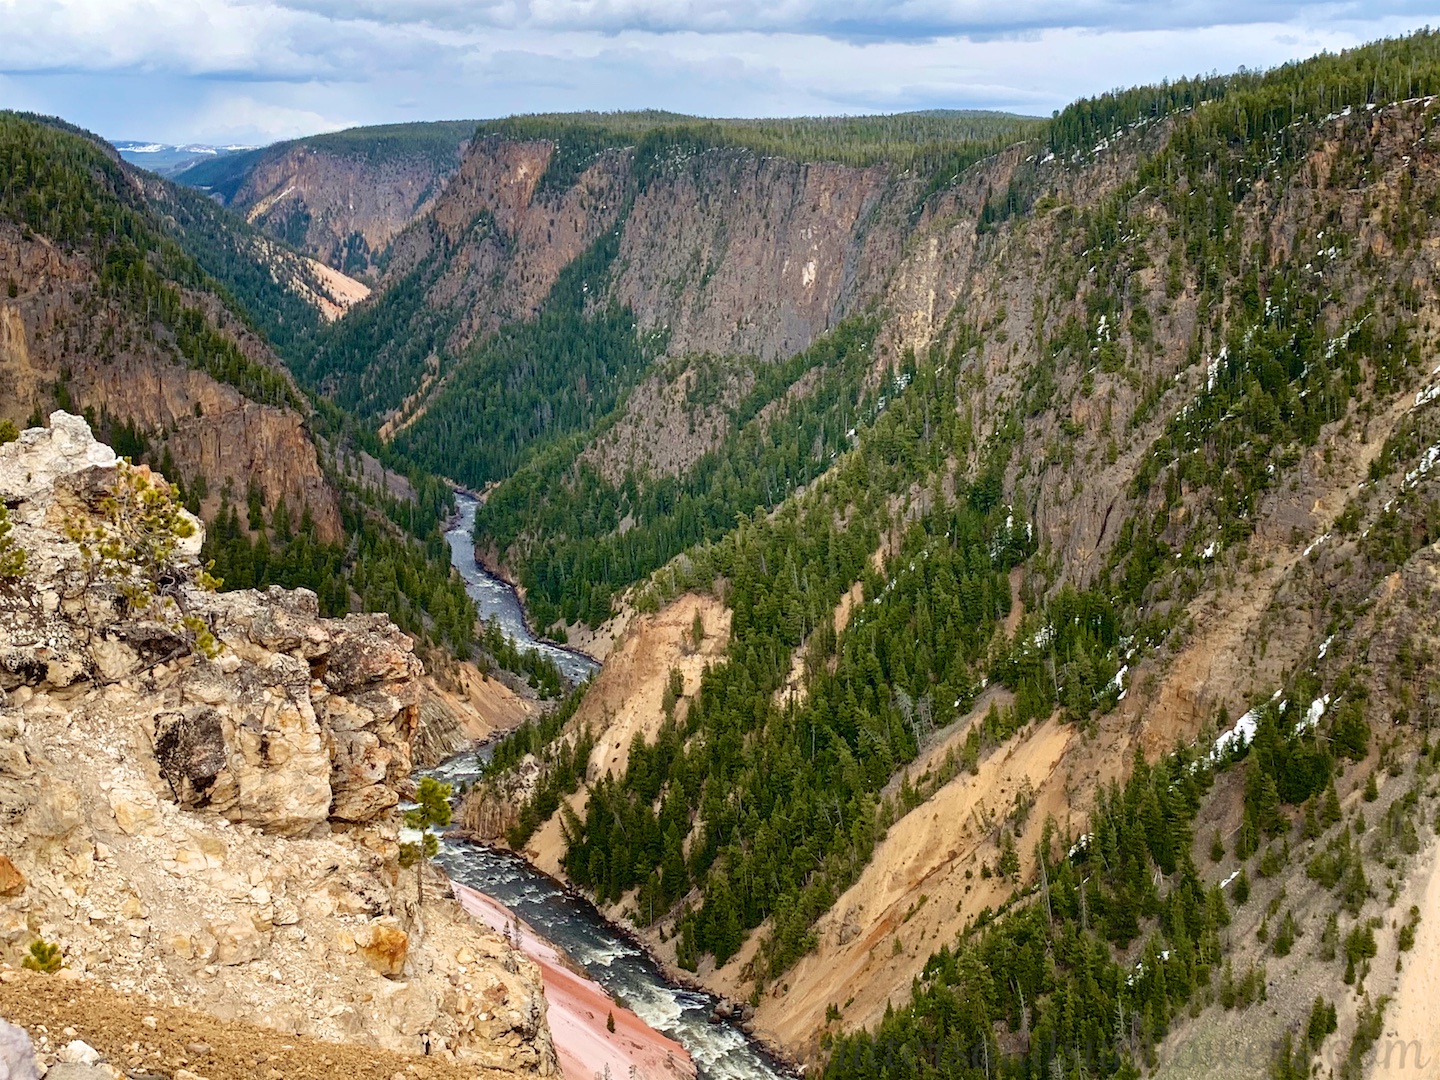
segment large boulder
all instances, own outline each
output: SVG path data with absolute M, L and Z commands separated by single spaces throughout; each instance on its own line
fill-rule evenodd
M 39 1080 L 38 1066 L 31 1041 L 25 1030 L 0 1019 L 0 1078 L 7 1080 Z
M 378 921 L 368 925 L 354 935 L 358 953 L 374 971 L 389 978 L 397 978 L 403 974 L 409 947 L 409 936 L 391 921 Z

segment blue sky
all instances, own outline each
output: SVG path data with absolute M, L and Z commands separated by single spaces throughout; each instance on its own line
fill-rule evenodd
M 928 108 L 993 108 L 1045 115 L 1076 97 L 1112 88 L 1205 71 L 1264 66 L 1440 23 L 1440 0 L 1307 3 L 1278 1 L 1001 0 L 905 0 L 867 3 L 862 0 L 19 0 L 0 0 L 0 106 L 54 113 L 108 136 L 179 142 L 256 143 L 358 124 L 444 118 L 480 118 L 535 111 L 656 107 L 715 116 L 859 113 Z

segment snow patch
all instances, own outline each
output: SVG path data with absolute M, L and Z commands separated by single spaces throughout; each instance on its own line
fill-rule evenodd
M 1298 733 L 1314 728 L 1322 717 L 1331 700 L 1330 695 L 1326 694 L 1312 701 L 1305 714 L 1294 730 Z
M 1233 750 L 1247 747 L 1253 739 L 1258 727 L 1259 709 L 1251 709 L 1241 716 L 1233 728 L 1221 735 L 1216 741 L 1210 755 L 1211 761 L 1217 761 Z M 1277 691 L 1270 700 L 1275 701 L 1280 698 L 1280 691 Z
M 1415 468 L 1406 474 L 1403 486 L 1408 487 L 1412 485 L 1421 477 L 1428 473 L 1440 460 L 1440 443 L 1436 443 L 1425 450 Z

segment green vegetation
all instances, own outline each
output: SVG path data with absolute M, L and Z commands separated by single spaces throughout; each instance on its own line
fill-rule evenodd
M 560 696 L 565 684 L 564 677 L 554 661 L 536 650 L 519 648 L 503 631 L 496 620 L 488 620 L 483 623 L 478 643 L 485 656 L 498 667 L 522 675 L 533 689 L 543 698 L 556 698 Z M 482 671 L 486 667 L 482 661 Z
M 384 608 L 405 628 L 466 656 L 476 646 L 553 698 L 563 689 L 557 670 L 476 622 L 437 531 L 448 500 L 434 473 L 493 490 L 475 526 L 517 569 L 539 624 L 601 623 L 624 588 L 643 612 L 688 589 L 712 592 L 730 609 L 730 641 L 684 706 L 676 672 L 654 738 L 634 737 L 624 772 L 595 782 L 582 815 L 569 810 L 594 740 L 575 720 L 584 687 L 499 744 L 484 779 L 498 790 L 526 754 L 540 760 L 540 779 L 506 837 L 517 848 L 558 811 L 568 877 L 606 904 L 630 897 L 629 917 L 674 934 L 681 965 L 726 964 L 759 925 L 770 927 L 745 972 L 757 995 L 815 945 L 815 922 L 858 877 L 887 829 L 944 783 L 1052 713 L 1083 728 L 1122 697 L 1130 658 L 1186 634 L 1186 601 L 1234 567 L 1215 555 L 1240 549 L 1329 425 L 1369 419 L 1368 403 L 1413 388 L 1424 347 L 1415 295 L 1367 280 L 1378 251 L 1353 250 L 1341 217 L 1293 236 L 1246 228 L 1245 200 L 1298 179 L 1323 119 L 1336 148 L 1308 190 L 1373 190 L 1380 167 L 1361 150 L 1368 105 L 1440 90 L 1440 34 L 1429 33 L 1258 73 L 1200 78 L 1078 101 L 1043 127 L 1015 116 L 940 114 L 797 121 L 709 121 L 663 113 L 515 117 L 483 126 L 482 133 L 559 142 L 541 186 L 564 190 L 601 153 L 627 147 L 637 191 L 714 147 L 911 169 L 935 188 L 1004 143 L 1041 135 L 1066 170 L 1127 129 L 1165 119 L 1168 137 L 1141 145 L 1135 174 L 1089 206 L 1062 205 L 1044 150 L 985 198 L 975 228 L 984 234 L 1046 202 L 1048 294 L 1034 298 L 1034 354 L 1020 379 L 982 398 L 1004 314 L 980 328 L 957 306 L 929 354 L 876 363 L 877 315 L 855 318 L 788 360 L 679 357 L 663 377 L 686 380 L 687 406 L 725 417 L 720 443 L 676 478 L 602 470 L 581 452 L 612 425 L 665 343 L 637 335 L 634 314 L 602 298 L 619 241 L 612 229 L 565 271 L 533 321 L 504 326 L 457 357 L 446 350 L 462 312 L 430 305 L 443 251 L 391 284 L 386 298 L 323 332 L 260 276 L 207 203 L 176 196 L 169 224 L 197 256 L 187 264 L 122 197 L 7 198 L 2 206 L 69 242 L 107 227 L 106 285 L 133 303 L 160 301 L 166 282 L 219 279 L 290 356 L 304 384 L 334 396 L 315 421 L 336 445 L 409 468 L 415 499 L 397 499 L 342 470 L 346 543 L 323 544 L 308 516 L 226 492 L 205 550 L 231 585 L 309 584 L 327 612 Z M 838 1078 L 1137 1076 L 1185 1010 L 1251 1008 L 1266 997 L 1266 969 L 1225 955 L 1230 905 L 1265 898 L 1257 949 L 1270 962 L 1311 950 L 1309 930 L 1274 881 L 1296 864 L 1334 899 L 1313 953 L 1360 993 L 1380 943 L 1365 908 L 1420 845 L 1422 785 L 1386 801 L 1380 781 L 1403 770 L 1387 743 L 1363 790 L 1364 812 L 1343 821 L 1336 779 L 1369 754 L 1379 716 L 1355 672 L 1299 672 L 1253 713 L 1254 738 L 1219 755 L 1185 747 L 1097 791 L 1084 838 L 1061 834 L 1052 820 L 1031 852 L 1021 850 L 1030 801 L 981 822 L 994 849 L 978 873 L 1013 895 L 932 956 L 906 1002 L 869 1031 L 831 1034 L 824 1076 Z M 1089 397 L 1098 374 L 1136 403 L 1127 419 L 1139 461 L 1107 545 L 1080 585 L 1058 552 L 1038 549 L 1027 516 L 1084 427 L 1065 399 Z M 1362 533 L 1359 501 L 1335 526 L 1372 569 L 1397 567 L 1440 534 L 1440 505 L 1404 492 Z M 1274 1080 L 1298 1080 L 1336 1024 L 1335 1007 L 1319 997 L 1271 1063 Z M 1216 776 L 1230 771 L 1243 809 L 1230 851 L 1219 831 L 1197 845 L 1193 826 Z M 911 778 L 919 754 L 995 683 L 1014 694 L 977 721 L 942 764 Z M 401 406 L 434 375 L 445 381 L 420 415 L 385 448 L 341 409 L 372 419 Z M 1156 328 L 1175 306 L 1184 310 L 1186 404 L 1174 412 Z M 448 790 L 427 780 L 405 864 L 423 866 L 449 813 Z M 1424 413 L 1400 425 L 1370 471 L 1377 483 L 1434 441 Z M 400 154 L 427 134 L 330 136 L 339 153 Z M 1340 1077 L 1354 1078 L 1379 1029 L 1383 1001 L 1366 1007 Z M 1202 880 L 1193 851 L 1240 860 L 1229 895 Z M 1398 251 L 1425 225 L 1408 206 L 1381 230 Z M 208 365 L 200 328 L 162 314 L 178 341 Z M 1026 568 L 1014 633 L 999 632 L 1013 605 L 1009 572 Z M 147 454 L 149 435 L 115 423 L 114 443 Z M 35 168 L 0 137 L 0 167 Z M 1415 945 L 1415 916 L 1396 932 L 1402 953 Z M 483 214 L 471 235 L 501 243 Z
M 1365 1059 L 1383 1032 L 1383 1018 L 1388 999 L 1384 996 L 1373 1002 L 1366 998 L 1360 1006 L 1356 1029 L 1349 1048 L 1337 1074 L 1339 1080 L 1359 1080 L 1365 1074 L 1364 1065 Z
M 841 326 L 806 351 L 784 362 L 754 365 L 754 385 L 730 412 L 730 435 L 680 477 L 650 478 L 630 473 L 619 485 L 606 482 L 591 463 L 580 460 L 581 440 L 559 442 L 497 487 L 476 514 L 476 536 L 511 554 L 538 625 L 548 626 L 559 620 L 597 625 L 611 614 L 611 596 L 663 566 L 683 550 L 724 537 L 741 517 L 770 511 L 791 494 L 825 472 L 881 410 L 884 397 L 902 389 L 914 370 L 899 371 L 887 385 L 865 384 L 874 360 L 869 350 L 878 326 L 874 320 L 855 320 Z M 720 378 L 704 360 L 698 360 L 690 395 L 699 399 Z M 809 374 L 815 381 L 804 394 L 787 401 L 786 391 Z M 938 408 L 926 420 L 933 425 L 947 422 Z
M 905 1008 L 890 1012 L 875 1031 L 835 1037 L 823 1075 L 829 1080 L 886 1080 L 919 1076 L 981 1078 L 1046 1076 L 1050 1064 L 1096 1076 L 1134 1076 L 1193 997 L 1207 990 L 1224 963 L 1220 936 L 1230 917 L 1220 891 L 1204 886 L 1190 857 L 1190 826 L 1211 780 L 1205 762 L 1184 749 L 1149 767 L 1140 758 L 1127 784 L 1100 790 L 1090 836 L 1082 843 L 1060 836 L 1050 822 L 1033 856 L 1046 864 L 1044 902 L 1015 900 L 993 914 L 987 909 L 954 946 L 944 945 L 928 962 Z M 1241 1007 L 1263 996 L 1264 979 L 1247 974 L 1237 985 L 1226 964 L 1229 1007 Z M 1002 1020 L 1011 1032 L 1026 1030 L 1036 1056 L 1006 1053 L 995 1032 Z M 1137 961 L 1122 962 L 1114 949 L 1143 937 Z
M 173 179 L 178 183 L 216 195 L 228 204 L 235 196 L 255 167 L 271 148 L 257 148 L 222 156 L 212 160 L 202 161 L 175 174 Z
M 446 341 L 459 319 L 459 311 L 431 306 L 428 293 L 443 265 L 430 259 L 386 286 L 383 302 L 364 305 L 316 335 L 314 347 L 295 356 L 290 365 L 301 384 L 324 391 L 336 407 L 369 420 L 401 405 L 420 385 L 425 375 L 432 372 L 431 359 L 444 352 Z
M 994 473 L 948 500 L 933 494 L 930 510 L 893 536 L 893 550 L 878 572 L 867 559 L 879 545 L 888 495 L 911 478 L 941 467 L 950 448 L 968 439 L 968 427 L 943 403 L 955 384 L 924 364 L 913 376 L 914 393 L 901 394 L 860 436 L 860 448 L 841 456 L 828 478 L 770 514 L 741 515 L 738 527 L 717 543 L 690 550 L 686 568 L 662 570 L 657 583 L 676 590 L 724 577 L 732 636 L 726 662 L 708 670 L 686 716 L 667 720 L 653 744 L 633 743 L 626 774 L 594 785 L 583 822 L 567 814 L 567 875 L 609 901 L 638 886 L 637 917 L 663 914 L 695 884 L 706 901 L 679 918 L 681 962 L 692 966 L 705 951 L 722 963 L 737 950 L 747 930 L 772 917 L 775 926 L 762 951 L 757 978 L 780 974 L 811 946 L 810 926 L 867 862 L 875 841 L 899 810 L 878 800 L 887 779 L 915 756 L 928 735 L 964 712 L 977 694 L 993 629 L 1010 605 L 1007 570 L 1030 553 L 1029 532 L 997 498 Z M 775 704 L 794 650 L 803 648 L 809 693 L 803 705 Z M 864 599 L 847 628 L 836 636 L 831 613 L 842 594 L 859 581 Z M 1026 720 L 1010 711 L 986 729 L 985 739 L 1000 739 Z M 690 831 L 695 807 L 702 829 L 682 859 L 681 842 Z
M 1078 1064 L 1092 1075 L 1132 1076 L 1155 1063 L 1152 1051 L 1190 1001 L 1242 1009 L 1265 997 L 1263 966 L 1237 977 L 1220 945 L 1230 918 L 1219 886 L 1204 887 L 1192 859 L 1192 823 L 1210 788 L 1213 771 L 1232 767 L 1182 747 L 1152 767 L 1138 755 L 1128 782 L 1098 791 L 1091 833 L 1077 843 L 1047 827 L 1028 880 L 1045 882 L 1041 897 L 1019 892 L 993 916 L 988 910 L 951 946 L 932 956 L 905 1007 L 889 1013 L 875 1030 L 834 1037 L 824 1077 L 1025 1077 Z M 1315 797 L 1327 782 L 1328 769 L 1298 763 L 1304 753 L 1324 763 L 1324 737 L 1264 717 L 1244 761 L 1247 827 L 1258 827 L 1268 812 Z M 1377 954 L 1376 919 L 1357 918 L 1366 893 L 1360 857 L 1349 827 L 1341 827 L 1311 864 L 1311 875 L 1329 886 L 1359 874 L 1358 902 L 1344 907 L 1355 920 L 1344 937 L 1345 983 L 1363 983 L 1366 962 Z M 1317 996 L 1303 1029 L 1286 1033 L 1270 1068 L 1274 1080 L 1305 1078 L 1324 1039 L 1337 1029 L 1336 1007 Z M 1385 816 L 1389 823 L 1369 854 L 1384 861 L 1395 848 L 1413 854 L 1419 843 L 1406 847 L 1404 823 L 1417 817 L 1418 792 L 1412 788 Z M 1380 1006 L 1363 1005 L 1361 1025 L 1344 1071 L 1353 1077 L 1377 1035 Z M 1294 914 L 1286 909 L 1271 933 L 1261 932 L 1274 956 L 1287 956 L 1302 933 Z M 993 1034 L 998 1020 L 1016 1032 L 1026 1020 L 1037 1057 L 1006 1054 Z M 1319 956 L 1333 960 L 1339 931 L 1333 914 L 1321 938 Z M 1136 938 L 1144 940 L 1138 963 L 1123 962 L 1119 949 L 1134 955 Z M 1286 814 L 1274 824 L 1278 835 L 1288 835 L 1292 823 Z M 1276 896 L 1268 912 L 1278 916 L 1281 896 Z
M 255 402 L 297 406 L 301 403 L 284 374 L 252 360 L 227 336 L 218 330 L 207 313 L 187 299 L 184 290 L 192 289 L 224 295 L 224 291 L 173 241 L 118 165 L 95 142 L 55 126 L 11 112 L 0 112 L 0 214 L 57 244 L 87 253 L 96 269 L 100 295 L 133 311 L 145 324 L 163 327 L 174 350 L 186 363 L 232 385 Z M 76 348 L 96 350 L 102 357 L 115 347 L 107 335 L 103 340 L 74 342 Z
M 1440 32 L 1425 30 L 1404 37 L 1388 39 L 1333 54 L 1327 53 L 1265 71 L 1244 71 L 1231 75 L 1209 75 L 1107 93 L 1075 102 L 1057 114 L 1048 129 L 1049 144 L 1057 156 L 1091 152 L 1097 143 L 1129 127 L 1179 113 L 1197 113 L 1210 123 L 1233 130 L 1245 143 L 1263 143 L 1289 156 L 1305 145 L 1304 133 L 1292 131 L 1292 125 L 1350 109 L 1436 94 L 1440 87 Z
M 604 482 L 564 443 L 543 452 L 497 490 L 477 527 L 518 556 L 522 575 L 542 620 L 601 620 L 619 588 L 652 576 L 633 596 L 642 609 L 686 588 L 716 589 L 733 612 L 727 660 L 709 670 L 691 707 L 630 748 L 628 772 L 595 784 L 583 819 L 564 812 L 567 874 L 607 902 L 635 891 L 635 921 L 673 920 L 682 964 L 734 956 L 749 929 L 769 918 L 773 929 L 746 975 L 760 983 L 780 975 L 812 944 L 812 922 L 856 875 L 885 827 L 922 797 L 906 776 L 894 801 L 878 798 L 932 732 L 965 710 L 985 677 L 1014 689 L 1016 702 L 979 725 L 959 767 L 1055 707 L 1079 722 L 1117 700 L 1125 651 L 1166 641 L 1216 550 L 1243 546 L 1273 489 L 1327 425 L 1342 420 L 1373 394 L 1390 396 L 1413 383 L 1420 354 L 1411 308 L 1334 272 L 1347 255 L 1344 236 L 1327 232 L 1280 249 L 1241 240 L 1237 208 L 1256 182 L 1285 183 L 1315 136 L 1306 122 L 1275 130 L 1256 119 L 1281 95 L 1298 103 L 1285 122 L 1321 118 L 1318 81 L 1356 61 L 1348 55 L 1225 82 L 1226 105 L 1177 114 L 1169 141 L 1140 162 L 1137 178 L 1095 209 L 1069 209 L 1054 265 L 1057 297 L 1082 296 L 1083 309 L 1041 314 L 1041 355 L 1008 413 L 989 419 L 990 438 L 977 446 L 954 382 L 983 339 L 955 313 L 945 345 L 907 367 L 883 414 L 854 421 L 859 447 L 836 446 L 833 467 L 777 452 L 740 418 L 713 460 L 736 479 L 730 494 L 690 479 Z M 1131 427 L 1146 423 L 1169 388 L 1145 372 L 1154 352 L 1152 301 L 1137 281 L 1159 252 L 1169 299 L 1192 287 L 1199 304 L 1189 362 L 1204 372 L 1201 394 L 1166 422 L 1144 456 L 1130 494 L 1137 503 L 1088 590 L 1065 585 L 1049 557 L 1035 558 L 1021 514 L 1000 502 L 1026 420 L 1062 410 L 1060 375 L 1079 369 L 1131 376 L 1141 404 Z M 1364 691 L 1341 680 L 1322 722 L 1308 728 L 1301 705 L 1263 707 L 1244 764 L 1244 817 L 1235 852 L 1265 878 L 1287 866 L 1294 817 L 1318 844 L 1306 867 L 1355 919 L 1370 895 L 1357 825 L 1340 828 L 1334 781 L 1345 760 L 1363 758 L 1371 741 Z M 876 1062 L 921 1063 L 973 989 L 945 996 L 929 981 L 873 1035 L 860 1035 L 851 1075 L 1024 1075 L 1031 1063 L 991 1061 L 990 1022 L 1003 1015 L 1019 1028 L 1020 993 L 973 1022 L 965 1058 L 887 1074 Z M 1087 906 L 1087 927 L 1032 928 L 1056 961 L 1048 983 L 1024 987 L 1030 1023 L 1050 1008 L 1075 1017 L 1076 994 L 1061 992 L 1073 954 L 1055 943 L 1088 933 L 1118 948 L 1139 936 L 1176 944 L 1160 906 L 1187 871 L 1188 844 L 1158 845 L 1136 862 L 1166 879 L 1153 898 L 1123 896 L 1112 926 L 1102 897 Z M 1109 1060 L 1108 1073 L 1138 1067 L 1197 982 L 1192 964 L 1183 992 L 1132 1004 L 1139 1018 Z M 784 428 L 821 418 L 835 401 L 861 413 L 844 371 L 852 353 L 839 346 L 821 366 L 835 393 L 824 408 L 792 403 Z M 1028 559 L 1027 615 L 1008 642 L 991 639 L 1010 602 L 1005 571 Z M 1402 802 L 1367 832 L 1387 852 L 1407 852 L 1415 831 Z M 1284 957 L 1303 936 L 1294 913 L 1276 905 L 1266 926 L 1268 951 Z M 1042 917 L 1033 903 L 973 932 L 966 945 L 1008 936 Z M 1363 155 L 1338 155 L 1328 185 L 1354 190 L 1372 174 Z M 842 592 L 859 581 L 863 600 L 845 631 L 834 634 L 829 617 Z M 1406 47 L 1418 83 L 1435 64 L 1435 37 L 1421 34 Z M 804 703 L 776 704 L 794 655 L 803 660 Z M 996 833 L 1006 876 L 1025 881 L 1013 831 Z M 1264 995 L 1252 969 L 1221 992 L 1237 1005 Z M 993 203 L 990 225 L 1026 208 L 1025 184 Z M 1352 966 L 1366 959 L 1363 926 L 1344 939 Z M 1295 703 L 1320 697 L 1307 675 L 1290 688 Z M 1244 903 L 1251 879 L 1242 869 L 1233 896 Z M 887 497 L 905 492 L 903 526 Z M 1113 1031 L 1116 1000 L 1096 1012 Z M 1132 823 L 1149 837 L 1154 807 Z M 576 167 L 598 140 L 575 145 Z M 878 572 L 865 559 L 879 548 L 885 557 Z M 699 904 L 676 906 L 697 887 Z
M 177 489 L 162 478 L 122 461 L 117 471 L 114 487 L 100 499 L 95 517 L 83 510 L 71 514 L 64 522 L 65 535 L 79 547 L 89 585 L 101 582 L 116 590 L 127 612 L 168 625 L 187 648 L 213 659 L 222 648 L 204 620 L 186 611 L 182 586 L 191 576 L 181 554 L 183 542 L 195 536 L 196 526 L 179 501 Z M 219 583 L 203 569 L 197 577 L 201 588 L 215 589 Z
M 507 830 L 506 841 L 514 851 L 522 849 L 537 829 L 558 810 L 562 800 L 574 791 L 583 777 L 595 742 L 588 729 L 582 729 L 571 739 L 555 739 L 573 717 L 588 687 L 588 683 L 577 688 L 556 708 L 544 715 L 538 723 L 528 720 L 496 746 L 499 763 L 493 755 L 485 770 L 486 783 L 492 791 L 508 769 L 527 754 L 536 754 L 540 764 L 540 777 L 533 791 L 520 807 L 515 823 Z
M 343 408 L 372 419 L 402 406 L 427 376 L 451 374 L 439 401 L 428 403 L 425 415 L 397 440 L 396 452 L 471 484 L 502 477 L 516 470 L 532 440 L 587 428 L 610 410 L 655 352 L 658 341 L 635 343 L 632 315 L 614 307 L 587 312 L 585 299 L 604 295 L 603 276 L 619 238 L 610 232 L 563 273 L 536 325 L 501 327 L 497 340 L 480 342 L 463 356 L 453 356 L 447 343 L 463 312 L 436 299 L 432 291 L 455 240 L 422 220 L 415 228 L 428 231 L 431 254 L 386 288 L 383 302 L 369 305 L 318 336 L 315 347 L 292 357 L 292 368 L 303 384 L 321 389 Z M 518 139 L 549 139 L 558 143 L 540 187 L 545 191 L 565 190 L 606 149 L 633 148 L 631 197 L 663 171 L 679 168 L 703 149 L 736 145 L 761 153 L 869 165 L 884 161 L 934 177 L 931 188 L 950 183 L 967 165 L 1041 128 L 1041 120 L 993 113 L 920 113 L 878 117 L 714 121 L 657 112 L 516 116 L 483 125 L 480 132 Z M 511 242 L 483 212 L 469 225 L 468 241 L 487 240 L 504 249 Z M 216 168 L 234 168 L 238 156 L 214 164 Z M 358 145 L 371 128 L 352 133 Z M 487 391 L 502 385 L 504 393 L 492 399 Z
M 439 852 L 438 840 L 432 829 L 447 827 L 452 821 L 452 812 L 450 801 L 453 787 L 427 775 L 420 780 L 415 797 L 416 806 L 404 813 L 404 822 L 408 828 L 420 831 L 420 840 L 413 842 L 403 842 L 400 846 L 400 865 L 407 868 L 412 865 L 416 867 L 417 905 L 423 905 L 423 873 L 425 865 Z
M 299 256 L 271 238 L 263 237 L 236 214 L 229 213 L 201 194 L 178 185 L 165 183 L 152 203 L 175 240 L 226 293 L 289 364 L 308 354 L 323 322 L 316 307 L 287 285 L 286 273 L 308 276 L 308 269 Z M 274 263 L 280 263 L 284 269 L 277 273 Z
M 338 616 L 353 610 L 386 612 L 404 631 L 465 658 L 471 655 L 478 613 L 461 580 L 451 570 L 448 550 L 434 515 L 420 514 L 420 536 L 401 527 L 381 512 L 379 495 L 335 477 L 342 494 L 343 540 L 323 541 L 307 507 L 295 521 L 283 499 L 266 518 L 258 489 L 248 491 L 244 511 L 223 492 L 219 510 L 207 531 L 203 553 L 226 589 L 264 588 L 270 585 L 310 589 L 318 595 L 322 615 Z M 197 510 L 199 492 L 193 485 L 188 494 Z
M 22 959 L 22 967 L 26 970 L 47 974 L 54 974 L 64 966 L 60 946 L 38 938 L 29 945 L 28 954 Z
M 9 519 L 9 509 L 0 503 L 0 584 L 11 585 L 23 577 L 25 571 L 27 556 L 25 549 L 18 544 L 10 534 L 14 528 Z
M 586 310 L 589 298 L 603 296 L 610 265 L 619 249 L 619 230 L 611 230 L 562 271 L 537 319 L 501 329 L 462 358 L 423 415 L 394 438 L 392 454 L 476 488 L 513 473 L 540 446 L 589 427 L 610 411 L 647 368 L 657 351 L 656 342 L 639 339 L 632 314 L 612 301 L 592 314 Z
M 603 150 L 634 146 L 642 186 L 650 175 L 707 149 L 730 146 L 806 162 L 833 161 L 859 167 L 887 163 L 937 180 L 935 186 L 947 185 L 961 170 L 981 158 L 1044 130 L 1045 120 L 1000 112 L 939 110 L 870 116 L 806 117 L 775 119 L 709 119 L 655 110 L 633 112 L 540 114 L 518 116 L 480 124 L 480 135 L 495 133 L 512 138 L 553 140 L 559 145 L 541 182 L 544 189 L 564 191 Z

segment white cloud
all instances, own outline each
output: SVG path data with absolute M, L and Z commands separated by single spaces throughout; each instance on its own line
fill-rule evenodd
M 273 0 L 284 7 L 337 19 L 360 19 L 395 25 L 422 25 L 453 30 L 536 28 L 563 30 L 729 33 L 746 32 L 787 32 L 866 40 L 909 40 L 918 37 L 988 37 L 1058 28 L 1131 30 L 1245 25 L 1312 17 L 1369 22 L 1393 15 L 1409 19 L 1434 9 L 1412 0 L 1341 0 L 1320 5 L 1306 0 L 1075 0 L 1011 0 L 1006 4 L 987 0 L 730 0 L 720 3 L 709 0 Z
M 279 141 L 304 135 L 343 129 L 358 124 L 360 120 L 324 114 L 316 111 L 265 102 L 249 96 L 227 96 L 204 104 L 185 120 L 189 130 L 204 131 L 212 142 L 223 144 Z
M 1271 64 L 1412 29 L 1428 20 L 1425 11 L 1404 0 L 1310 4 L 1272 0 L 1159 3 L 1130 0 L 1080 0 L 1070 4 L 965 0 L 730 0 L 205 0 L 0 0 L 0 106 L 42 108 L 109 135 L 172 141 L 258 141 L 357 123 L 502 115 L 528 111 L 657 107 L 714 115 L 771 115 L 962 107 L 1004 108 L 1045 114 L 1079 95 L 1196 72 Z

